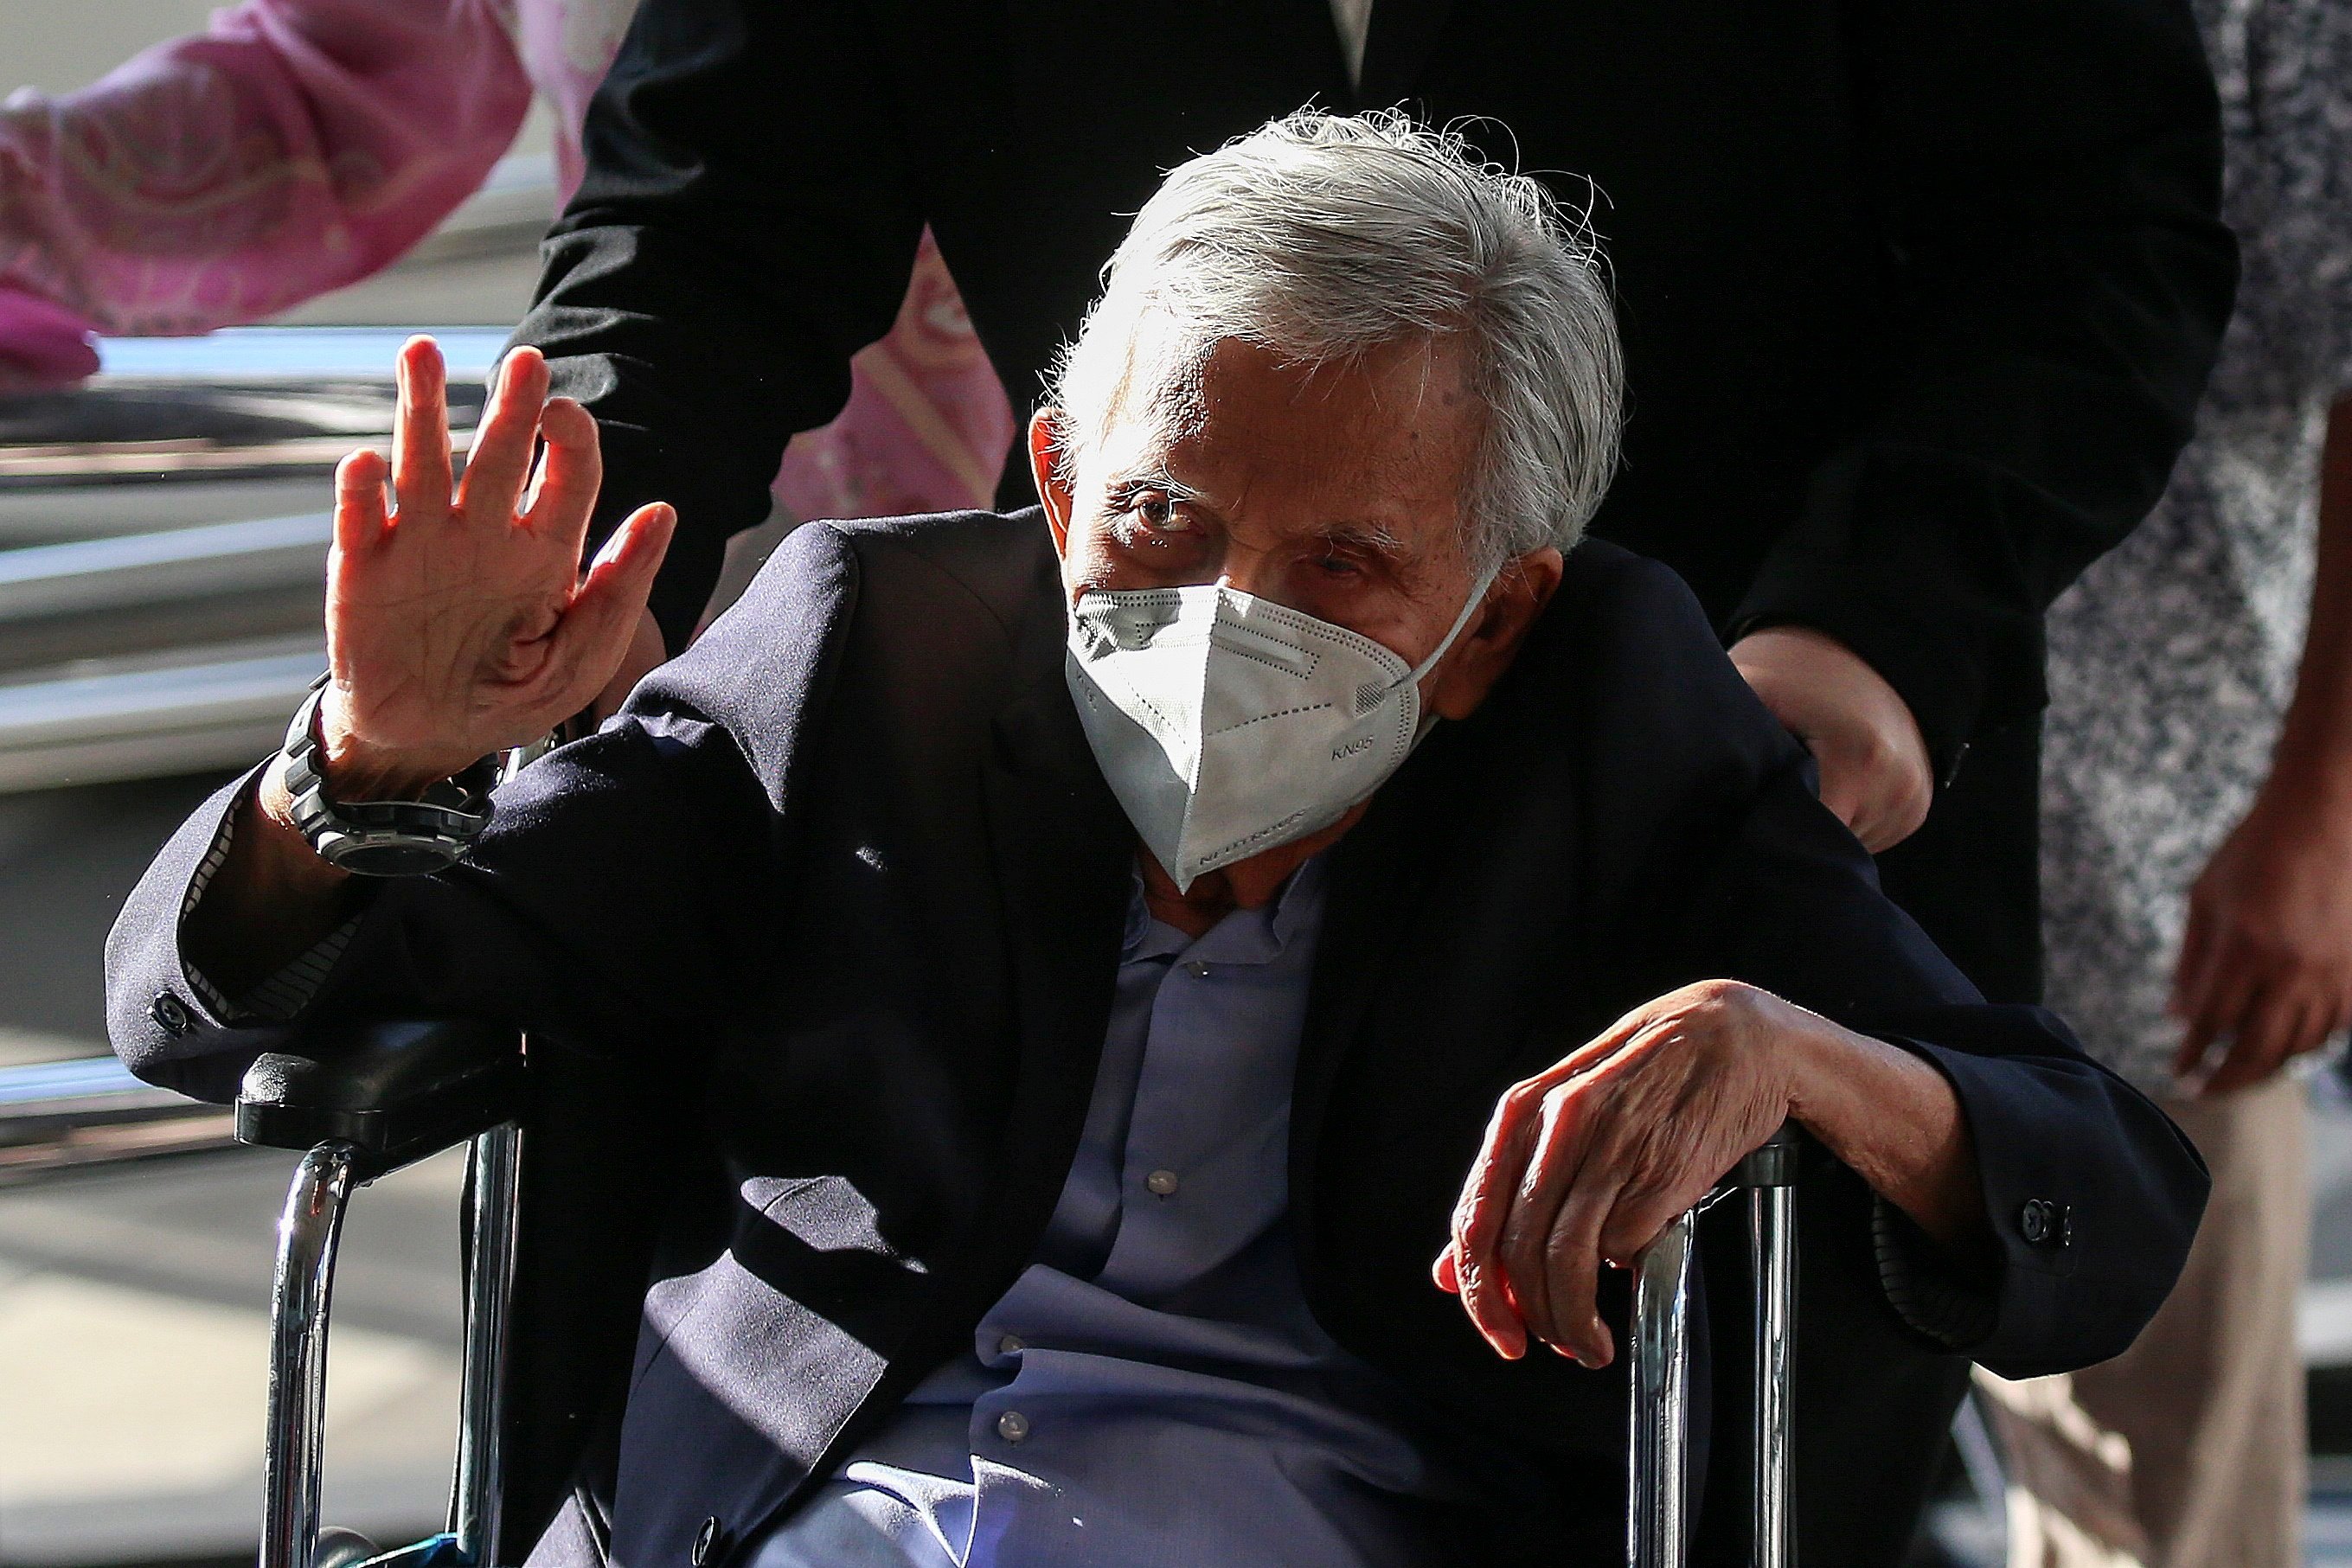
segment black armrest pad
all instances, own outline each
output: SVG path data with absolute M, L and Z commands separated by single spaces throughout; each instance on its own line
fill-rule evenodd
M 522 1113 L 526 1082 L 519 1039 L 512 1030 L 464 1020 L 404 1020 L 341 1025 L 308 1037 L 301 1053 L 280 1052 L 260 1055 L 245 1074 L 236 1103 L 236 1136 L 246 1144 L 303 1150 L 332 1139 L 355 1146 L 360 1177 L 366 1180 L 461 1142 Z

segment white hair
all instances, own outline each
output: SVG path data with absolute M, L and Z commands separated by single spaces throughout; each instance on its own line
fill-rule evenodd
M 1131 394 L 1146 412 L 1185 406 L 1215 343 L 1237 339 L 1310 367 L 1351 362 L 1377 349 L 1407 342 L 1459 341 L 1485 422 L 1465 504 L 1466 555 L 1482 569 L 1548 546 L 1570 548 L 1599 505 L 1616 465 L 1622 398 L 1622 357 L 1598 250 L 1582 222 L 1571 220 L 1541 183 L 1480 160 L 1459 134 L 1433 131 L 1393 111 L 1351 117 L 1302 110 L 1176 168 L 1140 213 L 1105 270 L 1104 291 L 1054 370 L 1049 394 L 1062 414 L 1055 437 L 1065 461 L 1088 450 Z M 1139 329 L 1150 315 L 1166 324 L 1149 387 L 1131 389 Z

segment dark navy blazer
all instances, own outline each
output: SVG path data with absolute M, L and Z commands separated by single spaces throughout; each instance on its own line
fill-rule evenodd
M 646 680 L 620 721 L 534 765 L 508 789 L 471 864 L 381 887 L 309 1015 L 478 1014 L 528 1028 L 541 1059 L 590 1061 L 684 1105 L 693 1134 L 654 1179 L 636 1359 L 615 1445 L 541 1548 L 548 1559 L 683 1564 L 706 1521 L 738 1543 L 784 1508 L 959 1343 L 1031 1259 L 1077 1143 L 1111 996 L 1135 841 L 1089 757 L 1063 684 L 1064 605 L 1045 531 L 1035 511 L 804 527 L 695 648 Z M 1471 720 L 1440 726 L 1338 848 L 1295 1096 L 1291 1183 L 1307 1295 L 1322 1326 L 1534 1488 L 1497 1524 L 1491 1561 L 1608 1561 L 1622 1549 L 1625 1384 L 1549 1354 L 1501 1362 L 1428 1274 L 1496 1098 L 1648 998 L 1706 976 L 1741 978 L 1918 1051 L 1948 1074 L 1967 1110 L 2001 1256 L 1975 1359 L 2012 1376 L 2083 1365 L 2125 1349 L 2171 1285 L 2197 1222 L 2206 1182 L 2197 1157 L 2158 1109 L 2086 1060 L 2046 1013 L 1987 1006 L 1877 887 L 1869 858 L 1814 798 L 1808 758 L 1748 693 L 1679 579 L 1622 549 L 1586 542 L 1510 674 Z M 1804 1182 L 1798 1500 L 1812 1562 L 1891 1561 L 1900 1542 L 1853 1537 L 1853 1500 L 1926 1485 L 1933 1450 L 1895 1443 L 1873 1473 L 1808 1473 L 1818 1434 L 1867 1429 L 1881 1398 L 1965 1366 L 1892 1309 L 1875 1257 L 1888 1225 L 1853 1175 L 1826 1162 Z M 200 809 L 131 895 L 109 948 L 110 1030 L 142 1076 L 216 1098 L 285 1028 L 215 1019 L 187 978 L 175 931 L 188 887 L 239 786 Z M 1722 1345 L 1745 1334 L 1745 1281 L 1717 1280 Z M 2022 1221 L 2030 1204 L 2064 1206 L 2066 1232 Z

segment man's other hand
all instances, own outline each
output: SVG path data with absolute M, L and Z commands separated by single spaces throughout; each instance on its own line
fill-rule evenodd
M 1733 663 L 1776 718 L 1812 752 L 1819 768 L 1821 799 L 1874 855 L 1901 842 L 1922 824 L 1932 802 L 1934 779 L 1923 735 L 1903 698 L 1870 665 L 1832 637 L 1800 626 L 1775 626 L 1754 632 L 1729 651 Z
M 1613 1343 L 1596 1306 L 1600 1269 L 1628 1264 L 1673 1218 L 1699 1200 L 1726 1172 L 1779 1129 L 1791 1111 L 1792 1085 L 1780 1040 L 1817 1018 L 1754 987 L 1718 979 L 1684 988 L 1636 1009 L 1548 1071 L 1514 1085 L 1500 1100 L 1454 1214 L 1453 1239 L 1433 1268 L 1438 1287 L 1458 1294 L 1478 1331 L 1499 1354 L 1513 1360 L 1525 1354 L 1530 1333 L 1590 1367 L 1608 1364 Z
M 2352 1021 L 2352 832 L 2345 810 L 2298 787 L 2295 778 L 2280 772 L 2265 786 L 2247 816 L 2217 851 L 2189 894 L 2188 924 L 2170 1004 L 2186 1029 L 2173 1071 L 2193 1082 L 2216 1040 L 2229 1039 L 2227 1052 L 2201 1085 L 2203 1094 L 2220 1094 L 2260 1082 L 2294 1056 L 2315 1050 Z
M 414 340 L 402 350 L 392 477 L 399 505 L 387 513 L 384 459 L 371 450 L 352 455 L 339 466 L 334 545 L 329 566 L 327 625 L 332 681 L 320 717 L 331 789 L 344 800 L 410 796 L 490 752 L 534 739 L 584 707 L 613 680 L 642 621 L 647 595 L 675 523 L 671 508 L 656 503 L 631 516 L 583 577 L 581 551 L 602 472 L 595 423 L 576 402 L 547 399 L 548 371 L 537 350 L 519 348 L 506 358 L 460 481 L 453 479 L 443 360 L 429 339 Z M 533 453 L 545 438 L 535 486 Z
M 1596 1302 L 1600 1270 L 1630 1264 L 1664 1228 L 1790 1118 L 1882 1197 L 1906 1212 L 1964 1268 L 1981 1268 L 1994 1253 L 1977 1164 L 1956 1090 L 1921 1056 L 1853 1031 L 1751 985 L 1717 978 L 1685 987 L 1642 1006 L 1544 1072 L 1512 1086 L 1501 1098 L 1453 1218 L 1453 1237 L 1433 1267 L 1438 1288 L 1458 1294 L 1478 1332 L 1507 1359 L 1524 1355 L 1531 1334 L 1590 1367 L 1607 1364 L 1615 1350 Z

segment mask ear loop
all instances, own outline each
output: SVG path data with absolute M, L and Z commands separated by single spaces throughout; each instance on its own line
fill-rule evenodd
M 1450 650 L 1475 613 L 1483 604 L 1485 597 L 1498 577 L 1501 567 L 1497 565 L 1490 568 L 1474 585 L 1462 609 L 1440 644 L 1421 663 L 1382 692 L 1382 695 L 1406 686 L 1417 685 Z

